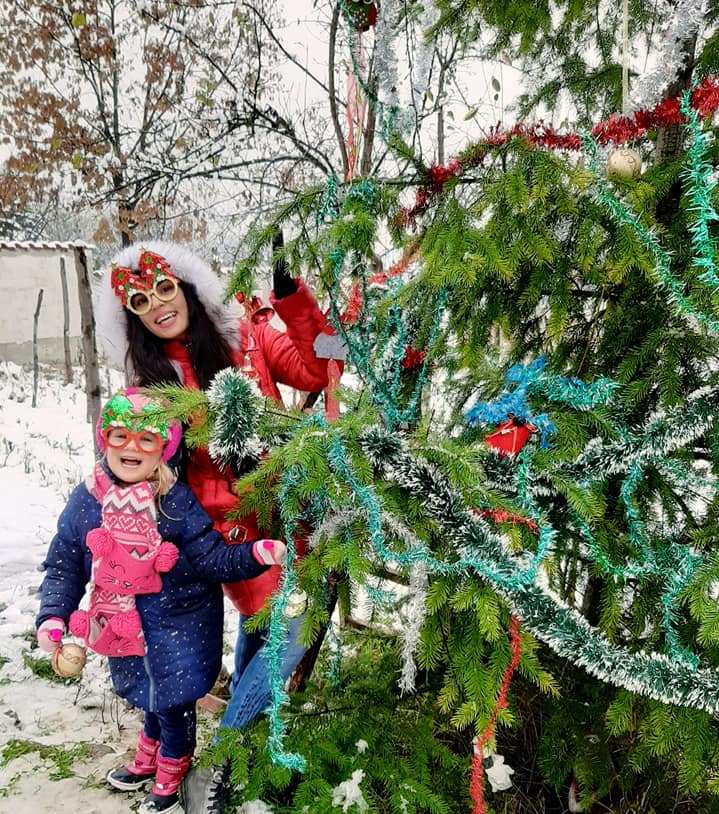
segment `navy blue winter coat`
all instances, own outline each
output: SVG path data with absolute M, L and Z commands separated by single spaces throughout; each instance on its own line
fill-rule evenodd
M 162 576 L 162 592 L 135 596 L 146 644 L 146 657 L 109 658 L 112 681 L 116 692 L 135 706 L 151 711 L 160 711 L 199 699 L 211 689 L 220 670 L 223 638 L 223 596 L 220 583 L 255 577 L 268 568 L 256 562 L 249 545 L 228 545 L 212 527 L 212 522 L 187 485 L 178 482 L 160 502 L 158 530 L 164 540 L 174 543 L 180 551 L 176 566 Z M 82 483 L 73 492 L 58 521 L 58 530 L 50 545 L 44 565 L 46 573 L 41 588 L 41 604 L 36 625 L 51 617 L 59 617 L 67 623 L 71 613 L 77 609 L 90 579 L 92 556 L 85 542 L 88 531 L 101 527 L 101 506 Z

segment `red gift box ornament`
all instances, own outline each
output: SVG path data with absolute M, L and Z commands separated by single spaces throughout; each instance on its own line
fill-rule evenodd
M 528 423 L 520 423 L 514 417 L 510 417 L 507 421 L 502 423 L 495 432 L 485 438 L 485 442 L 502 456 L 511 455 L 515 455 L 521 451 L 528 441 L 531 435 L 536 430 L 535 426 Z

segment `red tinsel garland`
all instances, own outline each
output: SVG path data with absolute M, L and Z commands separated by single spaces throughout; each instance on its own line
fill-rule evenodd
M 392 278 L 403 274 L 416 257 L 416 249 L 413 248 L 404 254 L 400 260 L 393 264 L 387 272 L 380 272 L 370 276 L 367 281 L 367 286 L 376 285 L 380 285 Z M 350 326 L 355 324 L 362 310 L 363 302 L 362 288 L 359 283 L 355 283 L 352 288 L 345 311 L 341 318 L 343 324 Z
M 486 814 L 487 809 L 484 794 L 484 775 L 483 756 L 484 748 L 494 735 L 498 714 L 508 706 L 508 693 L 510 684 L 521 657 L 520 623 L 516 617 L 511 616 L 509 629 L 511 642 L 511 660 L 504 673 L 496 703 L 488 724 L 482 733 L 476 738 L 473 755 L 470 788 L 470 795 L 474 804 L 473 814 Z
M 414 226 L 417 217 L 428 208 L 432 198 L 441 192 L 445 184 L 451 179 L 482 163 L 487 155 L 493 148 L 502 147 L 515 138 L 525 139 L 531 146 L 543 149 L 577 151 L 581 149 L 581 138 L 577 132 L 559 133 L 551 126 L 541 122 L 529 125 L 517 124 L 507 130 L 501 130 L 499 126 L 493 127 L 486 138 L 465 150 L 460 157 L 452 160 L 446 166 L 434 165 L 428 168 L 426 182 L 417 192 L 413 206 L 403 208 L 399 215 L 400 223 L 405 227 Z M 630 117 L 614 113 L 606 120 L 595 125 L 591 132 L 598 143 L 620 145 L 643 137 L 651 130 L 684 123 L 685 119 L 680 110 L 681 96 L 664 99 L 654 109 L 637 111 Z M 691 94 L 691 105 L 703 118 L 712 115 L 719 109 L 719 78 L 706 76 L 697 86 Z
M 479 516 L 490 519 L 494 522 L 499 523 L 510 522 L 516 525 L 523 525 L 534 533 L 538 533 L 539 529 L 538 525 L 534 520 L 500 508 L 473 510 Z

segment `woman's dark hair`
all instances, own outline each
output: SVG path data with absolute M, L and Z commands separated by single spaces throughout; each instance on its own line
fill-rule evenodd
M 192 284 L 182 281 L 178 282 L 187 302 L 188 316 L 187 345 L 196 378 L 200 387 L 206 389 L 217 372 L 233 364 L 229 345 L 209 317 Z M 133 372 L 135 385 L 144 387 L 165 383 L 179 383 L 178 374 L 163 349 L 164 341 L 150 332 L 137 315 L 126 309 L 128 349 L 126 355 L 126 366 Z

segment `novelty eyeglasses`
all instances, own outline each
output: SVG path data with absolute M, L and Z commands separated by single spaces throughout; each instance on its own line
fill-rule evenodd
M 155 453 L 160 451 L 163 447 L 164 441 L 161 435 L 147 430 L 134 432 L 124 427 L 110 426 L 103 431 L 103 436 L 108 446 L 118 450 L 125 449 L 131 441 L 134 441 L 136 449 L 148 453 Z
M 155 281 L 151 290 L 136 290 L 131 293 L 127 301 L 126 306 L 129 310 L 139 316 L 147 314 L 152 308 L 152 297 L 154 296 L 159 302 L 164 303 L 170 302 L 176 297 L 178 290 L 178 285 L 177 280 L 173 277 L 164 277 Z

